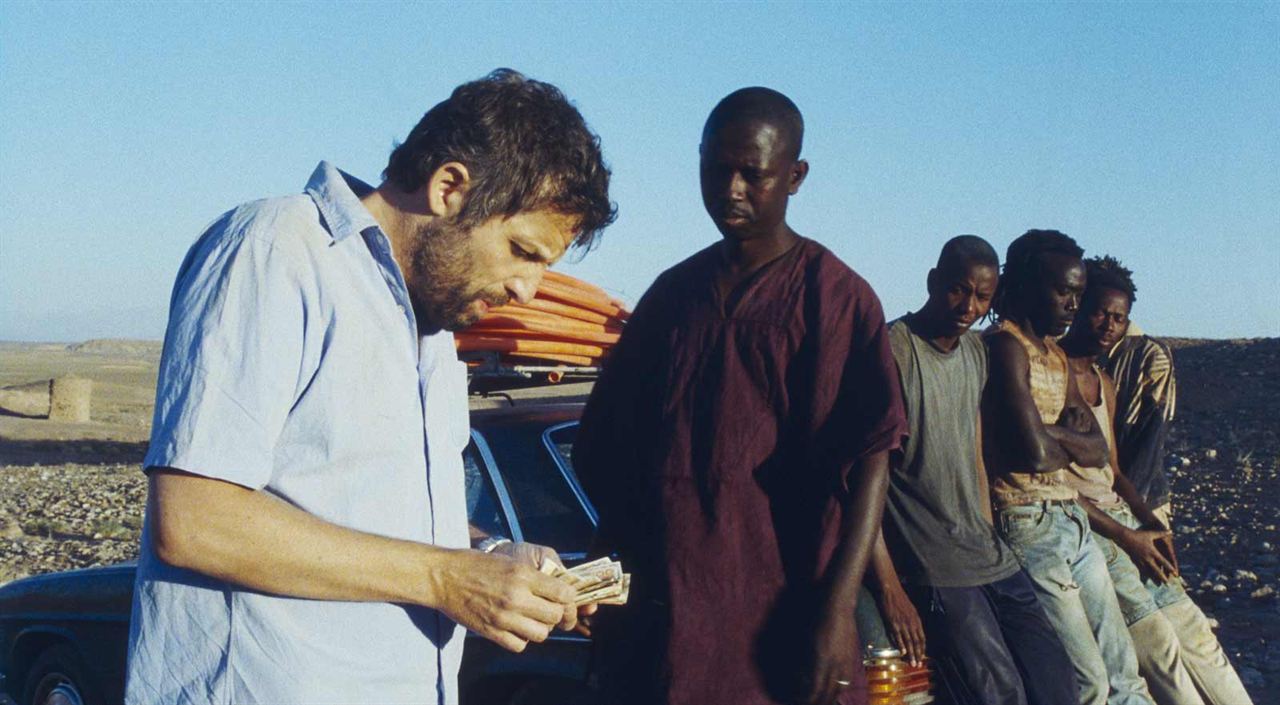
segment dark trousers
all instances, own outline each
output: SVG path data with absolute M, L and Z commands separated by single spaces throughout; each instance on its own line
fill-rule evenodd
M 937 692 L 939 702 L 960 705 L 1074 705 L 1078 700 L 1074 669 L 1062 644 L 1039 603 L 1028 576 L 1021 570 L 1012 576 L 986 585 L 965 588 L 907 587 L 924 624 L 929 658 L 933 660 L 938 677 Z

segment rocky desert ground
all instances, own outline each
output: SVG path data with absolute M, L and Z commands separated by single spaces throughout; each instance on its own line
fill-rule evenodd
M 1172 339 L 1179 378 L 1179 408 L 1168 458 L 1175 494 L 1175 530 L 1182 571 L 1194 598 L 1217 624 L 1217 633 L 1258 704 L 1280 702 L 1280 454 L 1280 339 L 1215 341 Z M 154 342 L 92 341 L 77 345 L 0 343 L 0 388 L 70 374 L 93 380 L 92 420 L 86 423 L 55 422 L 40 418 L 0 414 L 0 582 L 34 574 L 125 561 L 135 556 L 146 491 L 139 465 L 146 449 L 160 346 Z M 562 393 L 583 394 L 580 387 L 562 389 Z

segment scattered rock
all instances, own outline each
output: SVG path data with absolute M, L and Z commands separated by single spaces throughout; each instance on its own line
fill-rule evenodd
M 1264 600 L 1273 598 L 1276 592 L 1274 588 L 1270 586 L 1265 586 L 1253 591 L 1250 595 L 1250 597 L 1256 600 Z
M 1205 457 L 1210 460 L 1216 459 L 1218 455 L 1218 451 L 1215 449 L 1206 449 L 1204 452 Z
M 69 464 L 42 467 L 0 466 L 4 489 L 0 496 L 0 582 L 39 573 L 117 563 L 135 559 L 146 496 L 146 478 L 135 465 L 88 465 Z

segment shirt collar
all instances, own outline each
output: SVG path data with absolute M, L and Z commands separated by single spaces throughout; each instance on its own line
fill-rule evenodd
M 1106 356 L 1110 357 L 1115 355 L 1117 350 L 1129 339 L 1135 337 L 1143 336 L 1145 332 L 1135 323 L 1130 321 L 1128 327 L 1124 336 L 1123 336 L 1106 351 Z
M 360 180 L 341 171 L 326 161 L 321 161 L 309 178 L 305 191 L 313 200 L 320 211 L 325 225 L 336 243 L 354 234 L 358 234 L 372 227 L 377 229 L 378 223 L 360 201 L 360 197 L 373 191 L 373 187 Z

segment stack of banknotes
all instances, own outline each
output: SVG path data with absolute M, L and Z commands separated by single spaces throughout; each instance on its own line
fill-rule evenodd
M 623 572 L 621 563 L 606 557 L 568 568 L 546 558 L 540 565 L 541 572 L 564 581 L 574 587 L 577 592 L 575 604 L 581 606 L 590 604 L 619 605 L 626 604 L 628 598 L 631 574 Z

